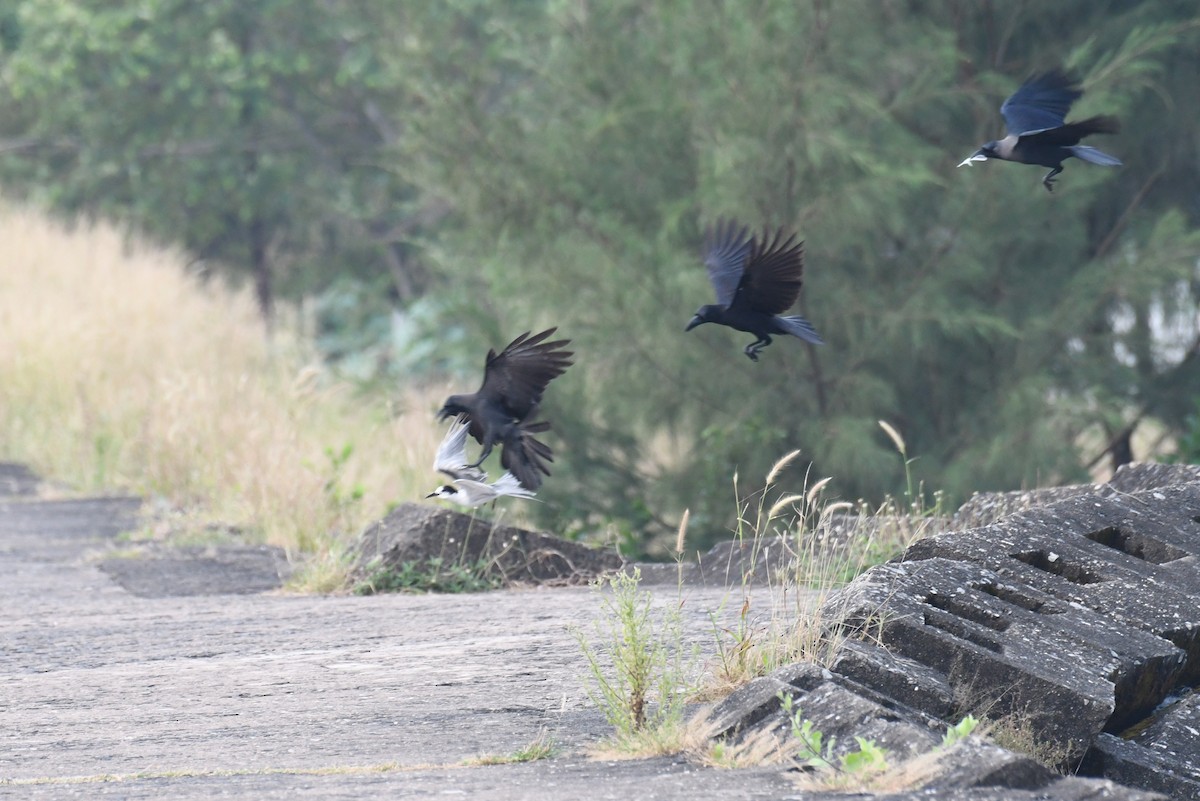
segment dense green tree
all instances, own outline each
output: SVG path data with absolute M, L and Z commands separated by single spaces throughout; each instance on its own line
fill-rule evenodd
M 388 276 L 400 298 L 412 299 L 421 287 L 407 256 L 405 218 L 397 216 L 415 197 L 392 153 L 399 88 L 381 59 L 400 20 L 385 4 L 295 0 L 149 0 L 132 4 L 64 0 L 24 0 L 8 17 L 3 82 L 16 108 L 8 113 L 27 123 L 0 166 L 8 190 L 26 192 L 68 212 L 114 216 L 140 230 L 187 247 L 197 258 L 252 274 L 262 308 L 268 314 L 280 282 L 311 291 L 340 272 Z
M 690 506 L 695 543 L 722 535 L 734 515 L 732 476 L 747 495 L 780 455 L 802 449 L 783 485 L 830 475 L 842 496 L 876 498 L 903 488 L 902 460 L 876 422 L 887 419 L 905 435 L 916 475 L 958 499 L 970 491 L 1083 478 L 1089 462 L 1126 456 L 1131 432 L 1148 421 L 1168 434 L 1190 430 L 1197 390 L 1200 142 L 1197 137 L 1200 11 L 1184 0 L 1062 0 L 1056 3 L 937 0 L 814 0 L 808 2 L 561 0 L 353 3 L 343 0 L 98 3 L 22 0 L 16 14 L 0 14 L 4 86 L 14 100 L 0 112 L 0 177 L 63 208 L 117 215 L 208 258 L 287 277 L 297 289 L 387 274 L 403 304 L 424 292 L 430 339 L 474 361 L 522 331 L 555 324 L 576 343 L 577 363 L 548 393 L 557 459 L 536 511 L 547 525 L 590 531 L 612 522 L 639 549 Z M 798 230 L 807 242 L 808 269 L 801 310 L 827 338 L 824 347 L 780 339 L 753 365 L 740 354 L 747 338 L 723 328 L 681 329 L 711 292 L 698 253 L 704 227 L 721 216 Z M 1088 91 L 1074 114 L 1117 113 L 1126 130 L 1101 144 L 1127 163 L 1116 171 L 1070 162 L 1054 195 L 1042 190 L 1038 168 L 996 163 L 956 171 L 958 161 L 1003 130 L 997 106 L 1029 73 L 1062 64 L 1079 75 Z M 466 332 L 461 348 L 443 341 L 449 329 Z M 414 273 L 414 249 L 431 273 Z
M 562 436 L 561 478 L 548 482 L 546 514 L 568 521 L 621 519 L 633 531 L 668 522 L 686 505 L 701 536 L 717 536 L 732 516 L 731 474 L 739 470 L 745 493 L 783 452 L 799 446 L 809 460 L 796 467 L 834 476 L 841 493 L 874 497 L 900 486 L 902 462 L 876 423 L 888 419 L 906 435 L 918 475 L 958 497 L 976 488 L 1001 488 L 1083 477 L 1079 441 L 1143 413 L 1177 421 L 1164 405 L 1196 377 L 1190 358 L 1156 318 L 1195 322 L 1197 240 L 1186 188 L 1195 174 L 1193 125 L 1195 97 L 1184 84 L 1194 72 L 1196 11 L 1188 7 L 1120 3 L 994 4 L 939 2 L 740 3 L 614 2 L 550 4 L 541 18 L 491 16 L 467 92 L 445 92 L 422 112 L 424 129 L 439 132 L 426 184 L 453 198 L 466 224 L 438 254 L 463 294 L 459 317 L 476 321 L 480 339 L 493 342 L 532 325 L 558 323 L 576 339 L 582 358 L 548 402 Z M 807 238 L 808 282 L 802 309 L 829 340 L 822 348 L 781 340 L 755 365 L 740 356 L 741 341 L 725 330 L 680 331 L 710 292 L 696 254 L 702 224 L 730 214 L 756 225 L 793 225 Z M 1128 134 L 1113 148 L 1130 162 L 1121 172 L 1071 165 L 1057 194 L 1046 195 L 1033 169 L 995 163 L 966 172 L 953 167 L 980 142 L 1002 133 L 997 105 L 1029 72 L 1062 62 L 1084 77 L 1089 92 L 1077 112 L 1116 111 L 1126 119 Z M 426 73 L 440 88 L 452 81 L 450 66 Z

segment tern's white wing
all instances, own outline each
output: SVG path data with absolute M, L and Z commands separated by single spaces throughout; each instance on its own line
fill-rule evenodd
M 434 469 L 444 473 L 454 479 L 469 479 L 475 481 L 486 481 L 486 473 L 479 468 L 467 467 L 466 444 L 468 433 L 468 425 L 457 418 L 451 425 L 438 448 L 435 456 Z

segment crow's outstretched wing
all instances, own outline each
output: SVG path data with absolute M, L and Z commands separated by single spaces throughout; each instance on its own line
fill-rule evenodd
M 1022 143 L 1035 143 L 1039 145 L 1066 147 L 1076 145 L 1085 137 L 1092 134 L 1109 134 L 1118 133 L 1120 129 L 1119 121 L 1114 116 L 1096 116 L 1084 120 L 1063 125 L 1059 127 L 1023 135 L 1020 139 Z
M 523 419 L 536 409 L 549 382 L 564 372 L 572 363 L 570 359 L 573 353 L 562 349 L 570 340 L 544 341 L 557 330 L 552 328 L 532 336 L 526 332 L 514 340 L 499 354 L 489 350 L 485 367 L 485 377 L 478 394 L 488 400 L 503 405 L 516 419 Z
M 447 475 L 453 480 L 464 479 L 482 482 L 486 481 L 486 472 L 480 469 L 467 466 L 466 443 L 469 427 L 464 417 L 458 417 L 451 425 L 438 448 L 435 456 L 434 469 Z
M 734 220 L 718 220 L 715 226 L 708 230 L 705 241 L 705 255 L 704 262 L 719 305 L 727 307 L 732 303 L 743 276 L 744 268 L 752 246 L 752 242 L 748 235 L 748 228 L 738 226 Z
M 1082 96 L 1082 92 L 1071 78 L 1059 71 L 1052 71 L 1031 77 L 1003 103 L 1000 110 L 1010 134 L 1021 136 L 1062 126 L 1073 103 Z
M 779 228 L 772 239 L 767 231 L 752 241 L 745 272 L 734 299 L 734 304 L 741 308 L 770 315 L 780 314 L 790 308 L 797 300 L 802 286 L 803 260 L 803 241 L 796 242 L 794 234 L 784 239 L 784 230 Z

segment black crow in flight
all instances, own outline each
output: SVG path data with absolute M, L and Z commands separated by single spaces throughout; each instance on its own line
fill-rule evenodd
M 761 239 L 750 237 L 747 228 L 738 226 L 733 220 L 725 222 L 720 221 L 706 233 L 705 263 L 718 303 L 702 306 L 684 329 L 690 330 L 704 323 L 716 323 L 755 335 L 757 339 L 743 350 L 752 361 L 757 361 L 759 352 L 772 342 L 771 335 L 792 335 L 814 344 L 822 344 L 823 340 L 809 322 L 801 316 L 778 316 L 795 304 L 801 290 L 803 266 L 803 242 L 794 242 L 794 234 L 784 241 L 781 227 L 771 239 L 765 229 Z
M 468 467 L 478 467 L 498 443 L 502 447 L 501 466 L 513 473 L 526 490 L 536 491 L 542 483 L 542 474 L 550 475 L 546 462 L 553 461 L 550 448 L 532 436 L 551 428 L 548 422 L 534 422 L 542 396 L 548 383 L 571 365 L 572 352 L 561 350 L 570 340 L 545 341 L 557 328 L 552 328 L 532 336 L 526 332 L 514 340 L 499 354 L 489 349 L 485 366 L 485 376 L 479 391 L 473 394 L 449 396 L 438 415 L 439 419 L 458 415 L 469 427 L 469 433 L 482 447 L 479 459 Z
M 1074 156 L 1087 162 L 1104 166 L 1122 166 L 1122 161 L 1093 147 L 1079 144 L 1083 137 L 1096 133 L 1118 133 L 1119 121 L 1113 116 L 1095 116 L 1078 122 L 1066 123 L 1065 118 L 1071 106 L 1084 92 L 1067 76 L 1058 70 L 1031 77 L 1004 102 L 1000 109 L 1008 131 L 1003 139 L 990 141 L 958 165 L 959 167 L 992 158 L 1053 168 L 1042 180 L 1047 191 L 1053 191 L 1054 177 L 1061 172 L 1064 159 Z

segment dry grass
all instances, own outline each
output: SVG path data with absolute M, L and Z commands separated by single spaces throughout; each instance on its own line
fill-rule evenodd
M 827 666 L 846 635 L 836 620 L 829 619 L 823 607 L 831 594 L 872 565 L 896 554 L 936 523 L 927 510 L 914 507 L 910 514 L 891 499 L 877 509 L 841 502 L 827 502 L 823 495 L 831 479 L 825 478 L 811 483 L 796 493 L 784 493 L 768 504 L 777 493 L 774 481 L 798 451 L 783 456 L 769 471 L 764 489 L 747 498 L 739 494 L 736 475 L 733 481 L 739 514 L 735 538 L 746 558 L 741 561 L 740 596 L 730 599 L 741 607 L 735 624 L 718 627 L 710 681 L 697 696 L 704 701 L 723 696 L 745 683 L 785 665 L 802 661 Z M 765 572 L 768 586 L 764 605 L 763 592 L 752 592 L 754 579 Z
M 384 513 L 390 504 L 429 491 L 429 462 L 440 435 L 430 416 L 441 390 L 394 399 L 365 397 L 323 372 L 296 333 L 295 314 L 285 309 L 274 339 L 268 342 L 249 293 L 189 277 L 181 254 L 128 241 L 120 232 L 102 225 L 67 230 L 30 211 L 0 208 L 0 443 L 4 458 L 27 462 L 44 475 L 82 492 L 121 490 L 163 497 L 174 505 L 246 530 L 255 538 L 300 552 L 336 555 L 348 535 Z M 336 583 L 337 559 L 316 571 L 324 585 Z

